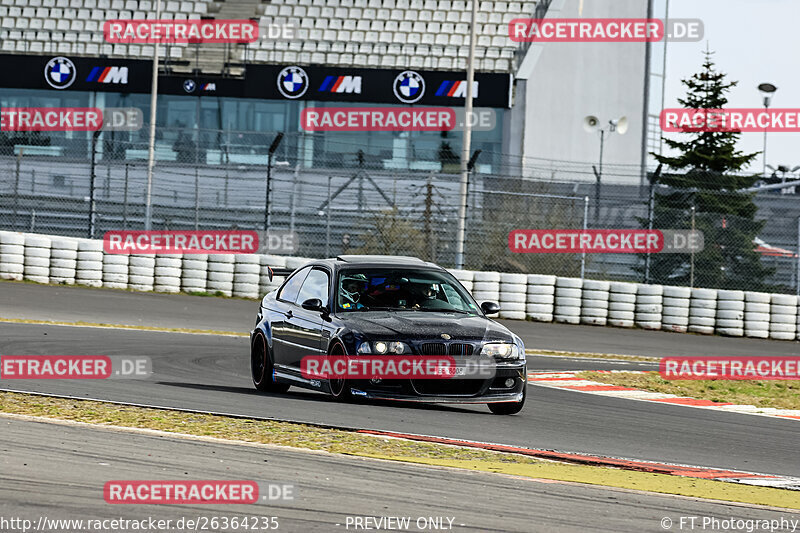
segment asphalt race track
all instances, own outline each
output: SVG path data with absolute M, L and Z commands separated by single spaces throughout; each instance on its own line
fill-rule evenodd
M 453 531 L 658 531 L 665 517 L 677 523 L 680 516 L 706 516 L 777 521 L 791 516 L 784 512 L 750 508 L 713 502 L 566 483 L 546 483 L 500 475 L 419 466 L 268 447 L 239 446 L 74 426 L 4 419 L 0 421 L 0 448 L 3 452 L 0 491 L 0 517 L 29 519 L 36 525 L 39 519 L 139 519 L 172 520 L 220 517 L 278 517 L 279 531 L 316 532 L 346 531 L 347 516 L 387 516 L 410 517 L 413 523 L 423 516 L 452 518 Z M 187 480 L 210 479 L 249 480 L 293 485 L 293 500 L 242 505 L 105 505 L 102 488 L 108 480 L 157 479 Z
M 643 402 L 531 386 L 525 410 L 513 417 L 492 416 L 484 406 L 464 407 L 434 406 L 398 406 L 391 404 L 338 404 L 316 393 L 293 389 L 285 395 L 262 395 L 253 390 L 249 376 L 247 339 L 240 337 L 6 323 L 0 325 L 0 354 L 34 355 L 89 354 L 149 356 L 153 360 L 154 376 L 148 380 L 3 381 L 2 388 L 257 416 L 434 435 L 523 446 L 786 475 L 799 476 L 796 421 Z M 252 324 L 255 301 L 127 293 L 118 291 L 44 287 L 27 284 L 1 283 L 0 288 L 0 317 L 138 324 L 166 327 L 247 331 Z M 507 322 L 525 341 L 528 348 L 602 351 L 651 355 L 726 354 L 795 355 L 798 344 L 602 328 Z M 529 357 L 530 370 L 579 369 L 578 360 Z M 583 368 L 653 368 L 637 363 L 582 361 Z

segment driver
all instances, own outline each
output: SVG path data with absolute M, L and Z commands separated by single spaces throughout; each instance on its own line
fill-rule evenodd
M 357 274 L 353 275 L 344 275 L 340 283 L 339 300 L 340 306 L 344 309 L 361 309 L 365 307 L 360 301 L 368 287 L 368 282 L 367 277 L 363 274 Z
M 413 291 L 416 297 L 416 302 L 413 307 L 415 309 L 435 307 L 438 293 L 436 284 L 425 284 L 418 287 L 414 287 Z

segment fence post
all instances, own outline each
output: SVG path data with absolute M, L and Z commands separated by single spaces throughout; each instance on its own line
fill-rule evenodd
M 797 224 L 797 258 L 796 262 L 797 266 L 797 279 L 796 294 L 800 297 L 800 217 L 798 217 Z
M 589 205 L 589 197 L 584 195 L 584 209 L 583 230 L 585 231 L 587 230 Z M 584 279 L 585 275 L 586 255 L 585 249 L 582 253 L 581 264 L 581 279 Z
M 198 230 L 199 222 L 199 174 L 197 166 L 195 169 L 195 213 L 194 228 L 196 232 Z
M 693 247 L 691 254 L 690 271 L 690 287 L 694 287 L 694 277 L 695 259 L 695 255 Z M 696 230 L 695 229 L 695 206 L 691 206 L 691 223 L 692 231 Z
M 127 224 L 128 192 L 129 168 L 129 163 L 125 163 L 125 177 L 123 197 L 123 229 L 127 229 Z
M 17 219 L 19 199 L 19 187 L 21 164 L 21 160 L 23 156 L 24 149 L 20 146 L 17 158 L 15 180 L 14 194 L 13 215 L 13 229 L 16 230 L 17 228 Z
M 331 225 L 331 204 L 332 200 L 331 193 L 332 176 L 328 176 L 328 192 L 327 215 L 326 244 L 326 257 L 331 257 L 330 252 Z

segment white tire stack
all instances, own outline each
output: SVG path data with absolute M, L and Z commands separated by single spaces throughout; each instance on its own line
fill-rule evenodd
M 639 284 L 637 287 L 637 292 L 635 314 L 635 325 L 641 328 L 653 330 L 662 328 L 663 295 L 663 286 L 657 285 Z
M 51 239 L 45 236 L 33 234 L 26 234 L 24 237 L 25 250 L 24 248 L 24 279 L 34 281 L 40 283 L 49 283 L 50 269 Z
M 235 257 L 232 295 L 237 297 L 252 298 L 258 298 L 260 293 L 259 285 L 261 268 L 259 255 L 254 254 L 236 254 Z
M 208 261 L 208 254 L 186 254 L 183 256 L 181 278 L 181 290 L 186 293 L 197 292 L 206 292 Z
M 219 292 L 227 296 L 231 296 L 233 288 L 234 268 L 235 254 L 209 254 L 208 259 L 208 271 L 207 292 L 212 293 Z
M 578 278 L 557 277 L 555 285 L 555 297 L 554 318 L 556 322 L 574 324 L 580 324 L 583 279 Z
M 468 292 L 472 293 L 473 284 L 473 280 L 474 274 L 472 271 L 462 270 L 458 270 L 454 269 L 449 271 L 461 284 Z
M 104 253 L 103 262 L 103 286 L 107 288 L 124 289 L 128 288 L 129 254 L 116 254 Z
M 689 324 L 688 331 L 691 332 L 705 334 L 713 334 L 716 316 L 717 296 L 717 291 L 714 289 L 700 288 L 691 288 L 691 294 L 689 316 Z
M 662 330 L 678 332 L 684 333 L 688 331 L 691 294 L 691 289 L 688 287 L 670 286 L 663 286 Z
M 286 268 L 286 258 L 281 256 L 271 255 L 260 255 L 260 264 L 261 268 L 260 273 L 260 281 L 259 286 L 260 294 L 266 294 L 279 288 L 285 279 L 286 277 L 274 275 L 272 280 L 270 280 L 268 267 L 277 268 Z
M 97 240 L 83 239 L 78 242 L 78 247 L 76 271 L 76 283 L 82 285 L 96 287 L 102 287 L 103 283 L 103 241 Z
M 609 285 L 609 309 L 608 313 L 607 324 L 612 326 L 633 328 L 635 323 L 635 314 L 637 285 L 633 283 L 623 282 L 611 282 Z
M 770 326 L 770 309 L 771 295 L 766 293 L 754 292 L 746 292 L 745 297 L 744 320 L 744 333 L 746 337 L 761 338 L 769 338 Z
M 472 295 L 479 305 L 485 302 L 494 302 L 499 303 L 500 297 L 500 284 L 501 276 L 499 272 L 475 272 L 473 279 L 473 290 Z M 497 317 L 496 314 L 487 316 Z
M 141 291 L 153 291 L 155 280 L 155 255 L 149 254 L 133 254 L 129 256 L 128 279 L 128 288 Z
M 154 290 L 157 292 L 176 293 L 180 292 L 182 271 L 182 254 L 158 254 L 155 259 L 155 269 Z
M 718 334 L 729 336 L 735 336 L 740 337 L 744 335 L 744 326 L 745 295 L 743 291 L 737 290 L 723 290 L 721 289 L 717 291 L 718 295 L 715 329 Z
M 74 284 L 76 275 L 78 242 L 77 240 L 68 238 L 57 238 L 52 241 L 50 260 L 50 282 L 62 284 Z
M 778 340 L 794 340 L 797 332 L 797 297 L 794 295 L 778 294 L 771 294 L 770 316 L 770 338 Z
M 526 316 L 534 320 L 544 322 L 552 322 L 554 318 L 555 290 L 556 277 L 551 275 L 529 274 L 527 278 L 526 311 Z
M 0 232 L 0 278 L 4 279 L 21 281 L 24 276 L 24 252 L 25 236 L 19 233 L 7 232 Z
M 500 276 L 501 281 L 500 286 L 500 299 L 499 303 L 501 309 L 499 314 L 500 318 L 523 320 L 525 319 L 525 315 L 527 292 L 527 275 L 519 273 L 502 273 Z
M 610 283 L 606 281 L 588 280 L 584 280 L 583 285 L 581 308 L 581 321 L 584 324 L 597 325 L 606 326 L 609 311 Z

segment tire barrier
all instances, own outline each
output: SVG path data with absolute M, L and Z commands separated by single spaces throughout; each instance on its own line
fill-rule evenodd
M 501 312 L 490 317 L 566 323 L 634 327 L 672 331 L 782 340 L 800 340 L 800 316 L 797 297 L 793 295 L 601 281 L 546 275 L 457 270 L 450 271 L 472 294 L 478 303 L 488 301 L 500 303 Z M 151 255 L 147 254 L 106 254 L 100 240 L 0 231 L 0 279 L 20 281 L 25 279 L 38 282 L 163 292 L 205 292 L 250 298 L 258 298 L 278 288 L 286 278 L 275 275 L 270 282 L 268 267 L 298 269 L 313 259 L 272 255 L 222 254 Z
M 534 320 L 544 322 L 552 322 L 554 318 L 555 290 L 556 277 L 551 275 L 529 274 L 527 278 L 526 305 L 526 316 Z
M 76 268 L 76 284 L 94 287 L 103 287 L 103 245 L 102 241 L 86 239 L 81 239 L 78 243 L 77 261 Z
M 633 328 L 635 324 L 635 314 L 637 285 L 633 283 L 623 282 L 611 282 L 609 289 L 609 307 L 607 324 L 612 326 Z
M 24 239 L 24 279 L 40 283 L 50 283 L 50 272 L 51 239 L 42 235 L 30 234 L 25 234 Z
M 654 285 L 638 284 L 637 288 L 635 312 L 635 325 L 644 329 L 658 330 L 662 328 L 663 294 L 663 286 L 659 285 Z
M 232 295 L 237 297 L 252 298 L 258 298 L 260 293 L 260 275 L 261 271 L 260 256 L 253 254 L 236 254 L 235 256 Z
M 500 276 L 501 281 L 500 286 L 500 297 L 499 302 L 501 309 L 499 314 L 500 318 L 524 320 L 526 316 L 527 274 L 507 273 L 502 273 Z
M 555 286 L 555 297 L 554 320 L 561 323 L 576 324 L 580 324 L 580 316 L 583 280 L 579 278 L 563 278 L 559 277 L 556 281 Z
M 232 254 L 208 254 L 208 266 L 207 291 L 211 293 L 220 293 L 226 296 L 232 296 L 233 287 L 235 256 Z
M 208 267 L 208 254 L 188 254 L 183 256 L 181 278 L 181 291 L 186 293 L 199 292 L 205 292 L 207 287 Z
M 582 288 L 582 293 L 580 321 L 584 324 L 604 326 L 607 324 L 609 310 L 610 288 L 610 283 L 606 281 L 584 280 Z
M 770 316 L 769 337 L 778 340 L 794 340 L 797 333 L 797 307 L 798 301 L 796 296 L 783 294 L 772 294 L 770 298 Z
M 697 288 L 692 288 L 691 293 L 689 313 L 689 321 L 688 332 L 707 334 L 713 334 L 716 314 L 717 296 L 717 291 L 713 289 Z
M 24 279 L 24 257 L 25 239 L 23 235 L 18 233 L 4 231 L 0 233 L 0 279 L 20 281 Z
M 723 290 L 721 289 L 717 291 L 717 306 L 715 328 L 716 333 L 727 336 L 735 336 L 739 337 L 744 336 L 744 324 L 745 296 L 744 291 L 736 290 Z
M 691 289 L 687 287 L 671 286 L 663 286 L 662 309 L 662 330 L 684 333 L 688 331 L 691 293 Z
M 75 283 L 77 264 L 78 241 L 74 239 L 58 238 L 51 241 L 50 270 L 50 282 L 54 283 L 71 285 Z
M 473 296 L 479 305 L 486 301 L 499 303 L 500 299 L 500 287 L 501 275 L 497 272 L 485 272 L 479 271 L 474 273 L 473 280 Z M 494 317 L 499 316 L 495 314 L 486 316 Z

